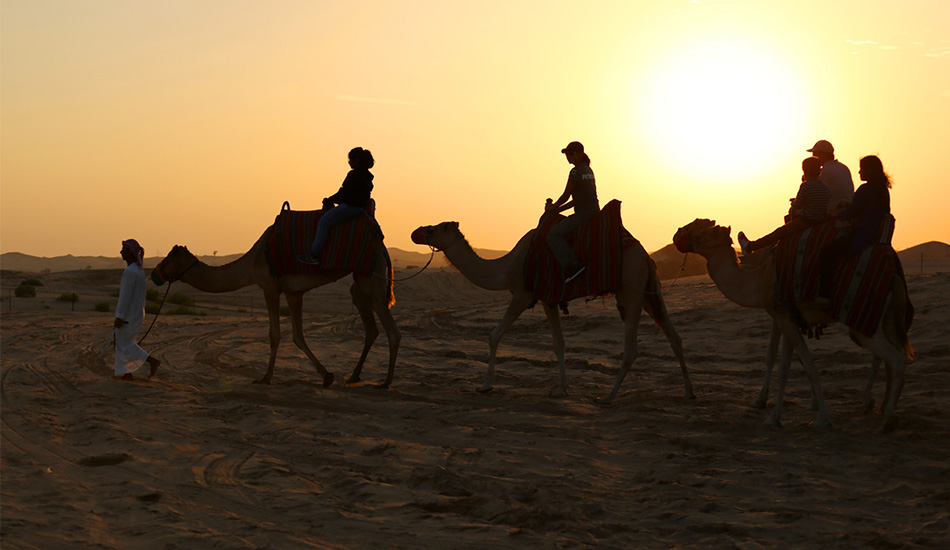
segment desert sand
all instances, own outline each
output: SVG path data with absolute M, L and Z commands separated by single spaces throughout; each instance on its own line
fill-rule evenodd
M 2 520 L 0 538 L 4 549 L 111 548 L 159 549 L 260 548 L 950 548 L 950 273 L 909 274 L 909 290 L 918 314 L 909 335 L 918 354 L 898 405 L 899 427 L 894 434 L 878 434 L 880 415 L 863 411 L 862 394 L 871 356 L 853 345 L 839 324 L 812 345 L 835 427 L 813 429 L 808 384 L 799 365 L 792 370 L 782 429 L 762 425 L 769 412 L 748 407 L 761 383 L 769 326 L 765 313 L 728 303 L 705 275 L 666 281 L 663 294 L 682 339 L 698 399 L 685 401 L 678 365 L 664 336 L 646 317 L 640 326 L 640 356 L 611 406 L 595 403 L 612 385 L 622 350 L 622 328 L 612 300 L 575 301 L 563 323 L 567 344 L 569 397 L 550 398 L 558 373 L 542 308 L 527 311 L 502 340 L 494 392 L 477 394 L 486 366 L 489 332 L 502 316 L 508 293 L 480 290 L 451 269 L 432 269 L 397 285 L 393 312 L 403 336 L 393 388 L 381 391 L 371 384 L 384 378 L 388 350 L 382 333 L 368 359 L 362 386 L 341 385 L 359 357 L 363 333 L 344 280 L 307 294 L 304 324 L 310 346 L 338 379 L 334 387 L 322 388 L 317 373 L 292 342 L 286 317 L 273 386 L 251 384 L 265 372 L 268 352 L 266 311 L 257 288 L 212 296 L 178 283 L 171 291 L 194 297 L 199 315 L 161 315 L 141 346 L 164 362 L 155 380 L 112 380 L 112 353 L 97 357 L 109 337 L 113 313 L 93 311 L 96 301 L 116 301 L 120 270 L 91 270 L 44 274 L 37 298 L 6 298 L 27 273 L 3 272 L 2 333 Z M 55 299 L 68 291 L 80 295 L 75 306 Z M 879 404 L 884 397 L 883 371 L 873 389 Z

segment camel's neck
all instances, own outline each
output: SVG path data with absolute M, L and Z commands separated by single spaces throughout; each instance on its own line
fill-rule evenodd
M 248 252 L 233 262 L 220 266 L 210 266 L 199 261 L 182 275 L 181 280 L 199 290 L 214 293 L 220 293 L 234 291 L 256 283 L 255 270 L 258 266 L 255 260 L 258 256 L 258 243 Z
M 459 240 L 442 250 L 448 260 L 472 283 L 487 290 L 504 290 L 509 288 L 509 272 L 514 258 L 522 243 L 518 243 L 514 249 L 507 254 L 499 258 L 491 260 L 480 257 L 463 237 Z
M 761 308 L 770 308 L 773 300 L 772 293 L 773 264 L 771 259 L 763 264 L 752 267 L 746 267 L 740 266 L 734 249 L 730 246 L 722 246 L 703 254 L 707 261 L 707 269 L 711 278 L 722 293 L 726 298 L 744 307 Z

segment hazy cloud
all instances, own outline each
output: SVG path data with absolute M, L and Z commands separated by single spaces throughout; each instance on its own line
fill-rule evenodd
M 388 98 L 381 98 L 346 95 L 338 95 L 335 99 L 342 101 L 380 104 L 391 105 L 398 105 L 415 106 L 419 103 L 411 101 Z
M 887 45 L 883 45 L 875 41 L 869 40 L 856 41 L 854 40 L 846 40 L 847 43 L 853 46 L 876 46 L 882 50 L 897 50 L 901 48 L 899 46 Z M 857 52 L 852 51 L 852 54 L 856 54 Z

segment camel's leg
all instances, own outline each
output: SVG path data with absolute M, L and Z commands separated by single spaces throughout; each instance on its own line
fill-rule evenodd
M 315 356 L 307 345 L 304 335 L 302 325 L 302 312 L 303 292 L 298 292 L 288 293 L 286 295 L 292 323 L 293 341 L 306 355 L 317 370 L 319 374 L 323 376 L 323 387 L 329 387 L 333 383 L 335 376 L 326 369 Z
M 896 426 L 895 409 L 904 384 L 904 373 L 907 362 L 907 357 L 890 343 L 879 329 L 874 338 L 869 338 L 852 330 L 851 336 L 860 345 L 868 349 L 884 361 L 888 380 L 883 409 L 884 420 L 880 428 L 881 432 L 887 433 L 893 431 Z
M 624 379 L 635 360 L 638 354 L 638 340 L 637 336 L 641 313 L 642 305 L 635 307 L 632 306 L 624 312 L 624 349 L 621 367 L 614 384 L 609 394 L 598 401 L 601 404 L 609 404 L 616 395 Z
M 819 427 L 829 427 L 831 423 L 827 407 L 821 387 L 817 368 L 812 359 L 804 339 L 791 319 L 783 318 L 779 322 L 784 342 L 782 356 L 779 391 L 775 408 L 765 424 L 780 426 L 781 422 L 782 403 L 784 398 L 784 392 L 790 368 L 791 358 L 792 353 L 797 350 L 800 359 L 805 368 L 811 383 L 812 394 L 818 405 L 818 418 L 812 425 Z
M 753 408 L 764 409 L 767 405 L 768 392 L 773 369 L 778 353 L 778 349 L 781 339 L 781 332 L 777 324 L 773 319 L 766 359 L 766 367 L 763 385 L 757 398 L 748 405 Z
M 356 366 L 345 382 L 345 384 L 355 384 L 361 380 L 361 372 L 369 352 L 373 344 L 379 333 L 373 313 L 371 304 L 356 293 L 352 291 L 353 299 L 353 303 L 357 308 L 364 327 L 364 343 L 361 355 Z
M 668 313 L 662 300 L 662 296 L 658 296 L 661 310 L 652 314 L 655 321 L 663 331 L 670 344 L 675 356 L 678 359 L 684 379 L 685 399 L 695 399 L 695 396 L 684 357 L 682 346 L 682 341 L 678 334 L 672 325 Z M 659 293 L 659 288 L 655 290 Z M 636 333 L 633 337 L 636 338 Z
M 279 312 L 280 304 L 280 292 L 265 290 L 264 295 L 269 317 L 269 335 L 270 353 L 267 371 L 261 379 L 254 381 L 254 383 L 265 384 L 270 384 L 272 379 L 278 349 L 281 337 L 280 328 Z
M 389 309 L 384 300 L 377 303 L 376 312 L 383 326 L 388 338 L 390 354 L 387 375 L 385 381 L 378 387 L 385 388 L 389 388 L 393 379 L 396 360 L 401 340 L 401 334 Z
M 520 293 L 512 296 L 512 300 L 509 304 L 504 316 L 500 323 L 492 330 L 489 341 L 490 349 L 489 363 L 484 382 L 482 387 L 476 390 L 483 393 L 491 391 L 493 387 L 492 383 L 493 381 L 497 347 L 507 329 L 512 325 L 531 302 L 532 299 L 529 293 Z
M 544 303 L 544 310 L 548 320 L 551 331 L 554 351 L 558 361 L 560 376 L 560 381 L 558 387 L 549 394 L 553 397 L 563 397 L 567 396 L 566 388 L 567 384 L 565 358 L 565 342 L 560 324 L 558 308 L 556 304 L 550 304 Z
M 872 360 L 871 368 L 868 380 L 864 392 L 864 400 L 865 412 L 869 413 L 873 411 L 875 403 L 872 393 L 874 382 L 881 363 L 881 359 L 875 355 Z M 889 396 L 888 394 L 890 387 L 889 378 L 886 387 L 886 391 L 883 407 L 886 403 Z

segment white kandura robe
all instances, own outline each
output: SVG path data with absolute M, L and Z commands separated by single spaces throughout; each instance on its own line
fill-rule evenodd
M 115 329 L 115 363 L 114 376 L 121 376 L 139 368 L 145 363 L 149 355 L 136 342 L 136 337 L 144 319 L 144 312 L 146 277 L 143 271 L 136 263 L 132 263 L 124 270 L 120 287 L 118 303 L 116 307 L 115 317 L 120 318 L 126 322 L 121 328 Z

